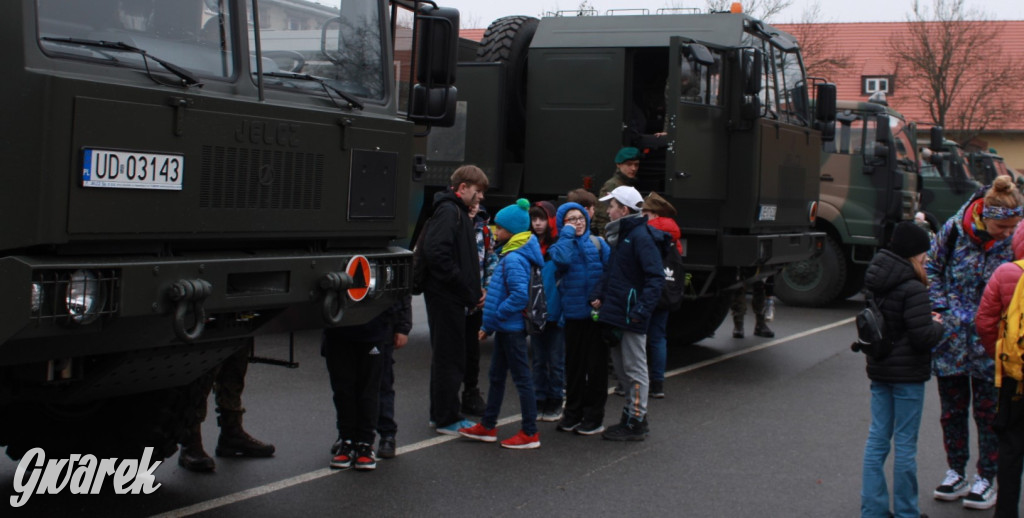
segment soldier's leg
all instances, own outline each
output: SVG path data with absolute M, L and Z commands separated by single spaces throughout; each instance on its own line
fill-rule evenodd
M 730 307 L 734 323 L 733 338 L 744 338 L 744 325 L 743 327 L 744 316 L 747 307 L 746 302 L 746 287 L 742 286 L 736 290 Z
M 754 332 L 755 336 L 771 338 L 775 336 L 774 332 L 767 326 L 765 317 L 766 295 L 766 284 L 764 280 L 760 280 L 753 283 L 752 288 L 752 300 L 751 304 L 755 315 L 756 321 Z
M 218 421 L 221 431 L 215 452 L 217 456 L 268 457 L 274 455 L 275 447 L 271 444 L 265 443 L 250 436 L 242 427 L 242 415 L 245 411 L 241 401 L 241 395 L 244 388 L 252 339 L 249 339 L 250 347 L 243 347 L 222 364 L 214 384 L 215 400 L 217 405 Z

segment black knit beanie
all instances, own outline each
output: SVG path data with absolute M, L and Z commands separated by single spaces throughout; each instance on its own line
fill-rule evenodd
M 896 225 L 892 237 L 890 249 L 893 253 L 905 258 L 909 258 L 928 251 L 930 247 L 930 236 L 924 229 L 912 222 L 908 221 L 903 221 Z

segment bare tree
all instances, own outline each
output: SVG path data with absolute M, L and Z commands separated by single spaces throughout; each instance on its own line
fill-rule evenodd
M 832 28 L 827 21 L 824 23 L 819 2 L 815 2 L 805 8 L 801 17 L 801 21 L 786 28 L 790 32 L 796 37 L 802 50 L 802 54 L 807 75 L 816 77 L 833 78 L 852 66 L 852 57 L 850 52 L 837 44 Z
M 775 16 L 779 14 L 793 3 L 792 0 L 748 0 L 743 2 L 744 12 L 756 18 L 768 21 Z M 709 9 L 713 11 L 728 11 L 734 0 L 706 0 L 706 4 Z
M 1023 113 L 1022 102 L 1016 92 L 1024 75 L 1024 63 L 1000 43 L 1005 24 L 986 20 L 983 13 L 965 7 L 965 0 L 932 0 L 932 6 L 926 7 L 915 1 L 906 32 L 892 35 L 889 42 L 889 56 L 894 69 L 896 86 L 926 104 L 933 123 L 947 128 L 949 137 L 961 143 L 969 142 L 991 125 L 1017 118 Z

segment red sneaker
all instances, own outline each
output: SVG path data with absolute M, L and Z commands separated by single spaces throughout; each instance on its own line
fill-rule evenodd
M 539 448 L 541 444 L 539 438 L 539 432 L 532 435 L 527 435 L 521 429 L 516 435 L 501 442 L 502 447 L 513 449 L 530 449 Z
M 484 442 L 497 442 L 497 432 L 496 428 L 487 428 L 480 423 L 476 423 L 471 427 L 465 428 L 461 428 L 457 431 L 461 436 Z

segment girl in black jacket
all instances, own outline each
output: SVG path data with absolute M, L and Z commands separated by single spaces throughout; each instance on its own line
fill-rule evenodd
M 941 338 L 942 326 L 937 315 L 932 315 L 924 267 L 925 253 L 930 247 L 930 238 L 926 231 L 909 221 L 896 225 L 890 247 L 876 254 L 866 272 L 864 286 L 874 297 L 884 316 L 885 336 L 892 341 L 891 352 L 881 357 L 867 357 L 867 373 L 871 383 L 871 410 L 872 420 L 864 452 L 861 504 L 861 518 L 894 516 L 906 518 L 919 516 L 916 470 L 916 448 L 924 398 L 924 384 L 930 378 L 931 350 Z M 893 494 L 893 515 L 889 509 L 889 496 L 884 471 L 884 465 L 891 443 L 895 444 Z

